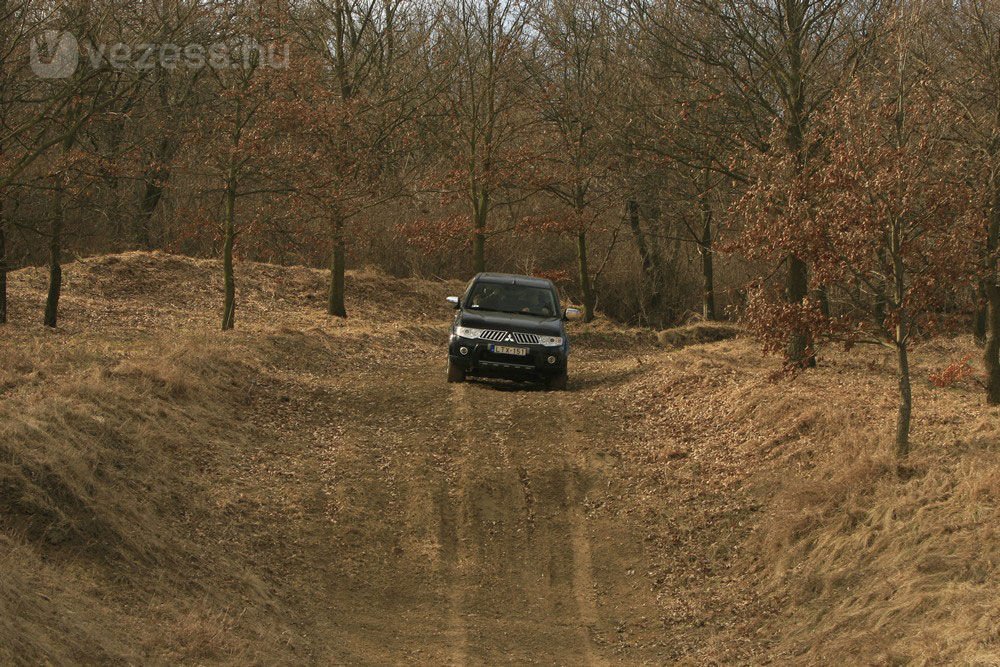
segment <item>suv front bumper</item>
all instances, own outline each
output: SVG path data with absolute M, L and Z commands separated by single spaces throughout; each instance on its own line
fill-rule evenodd
M 555 347 L 535 345 L 515 345 L 530 350 L 526 356 L 518 356 L 494 353 L 489 349 L 495 343 L 474 339 L 468 339 L 452 335 L 449 344 L 449 359 L 471 375 L 499 377 L 547 377 L 566 373 L 568 350 L 566 345 Z

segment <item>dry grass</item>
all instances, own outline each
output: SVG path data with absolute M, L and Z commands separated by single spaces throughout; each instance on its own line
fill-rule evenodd
M 781 596 L 786 607 L 778 622 L 787 652 L 817 662 L 845 655 L 867 654 L 875 661 L 894 664 L 929 661 L 970 664 L 995 664 L 1000 658 L 1000 582 L 996 555 L 1000 552 L 1000 412 L 982 405 L 981 393 L 973 389 L 937 389 L 927 381 L 928 369 L 954 358 L 925 347 L 918 375 L 914 453 L 901 469 L 884 453 L 889 450 L 894 410 L 890 377 L 863 380 L 867 367 L 845 360 L 826 368 L 795 391 L 800 402 L 809 396 L 823 396 L 822 405 L 784 404 L 776 397 L 772 409 L 761 408 L 754 420 L 791 433 L 767 478 L 776 489 L 770 515 L 759 530 L 762 556 L 773 565 L 764 583 Z M 796 463 L 800 474 L 788 479 L 789 465 Z M 876 369 L 882 360 L 876 355 L 871 359 Z
M 255 641 L 258 632 L 282 633 L 283 626 L 252 611 L 236 621 L 229 606 L 235 598 L 254 609 L 275 603 L 255 585 L 255 578 L 238 557 L 233 557 L 207 536 L 192 531 L 212 510 L 203 470 L 206 448 L 239 446 L 243 436 L 235 426 L 239 397 L 236 378 L 246 377 L 249 367 L 222 347 L 199 338 L 183 337 L 158 350 L 134 350 L 119 362 L 82 364 L 75 373 L 37 358 L 0 407 L 0 519 L 4 537 L 0 549 L 6 575 L 0 583 L 0 600 L 15 613 L 5 614 L 0 645 L 11 648 L 21 661 L 64 662 L 120 659 L 140 662 L 145 654 L 187 660 L 231 660 L 245 654 L 265 658 L 268 644 Z M 92 360 L 106 360 L 116 352 L 91 345 Z
M 330 320 L 323 315 L 324 272 L 255 265 L 240 266 L 238 332 L 216 335 L 219 295 L 215 262 L 135 252 L 69 265 L 63 324 L 56 332 L 35 325 L 44 295 L 44 273 L 34 269 L 12 276 L 12 320 L 0 348 L 0 662 L 306 663 L 316 656 L 304 610 L 289 603 L 310 595 L 261 554 L 303 558 L 278 529 L 303 504 L 293 480 L 273 497 L 240 495 L 263 470 L 273 479 L 289 473 L 280 448 L 259 459 L 263 437 L 279 442 L 289 410 L 306 424 L 325 406 L 262 404 L 260 393 L 292 376 L 326 394 L 318 367 L 364 373 L 399 339 L 427 349 L 439 343 L 450 312 L 440 297 L 459 286 L 395 280 L 371 271 L 348 275 L 350 320 Z M 660 334 L 670 353 L 656 349 L 650 333 L 597 323 L 579 328 L 574 338 L 594 369 L 575 380 L 618 417 L 607 445 L 607 469 L 619 475 L 603 509 L 648 526 L 648 573 L 673 650 L 693 663 L 736 662 L 911 664 L 1000 664 L 1000 533 L 1000 411 L 984 407 L 978 387 L 934 388 L 928 374 L 972 351 L 962 340 L 942 340 L 916 350 L 914 452 L 902 471 L 888 458 L 895 405 L 893 361 L 880 353 L 823 351 L 820 368 L 790 380 L 778 377 L 779 364 L 727 326 L 696 324 Z M 347 419 L 361 419 L 362 399 L 344 402 Z M 220 483 L 229 474 L 244 475 L 240 485 Z M 382 313 L 387 306 L 399 317 L 386 324 Z
M 324 272 L 252 264 L 240 266 L 240 332 L 225 337 L 216 334 L 217 264 L 151 252 L 86 259 L 67 266 L 61 327 L 53 332 L 35 324 L 44 296 L 44 272 L 31 268 L 12 275 L 12 320 L 0 345 L 0 565 L 0 662 L 145 661 L 259 663 L 305 659 L 309 645 L 292 626 L 298 612 L 288 608 L 256 561 L 252 542 L 226 533 L 227 518 L 248 510 L 239 498 L 226 498 L 214 484 L 219 470 L 244 456 L 263 435 L 247 425 L 245 411 L 260 378 L 275 372 L 292 372 L 302 359 L 322 357 L 346 365 L 375 337 L 440 338 L 446 287 L 429 283 L 396 281 L 371 271 L 349 273 L 351 320 L 330 320 L 323 315 Z M 400 318 L 374 332 L 372 316 L 387 307 Z
M 928 379 L 932 371 L 973 351 L 964 340 L 942 340 L 916 350 L 914 451 L 901 469 L 889 455 L 895 416 L 893 360 L 880 352 L 823 350 L 821 367 L 790 380 L 781 376 L 777 360 L 763 358 L 752 341 L 740 340 L 686 348 L 661 361 L 656 369 L 627 386 L 626 395 L 645 413 L 633 456 L 640 485 L 655 475 L 656 484 L 667 489 L 667 504 L 692 507 L 688 525 L 695 572 L 707 562 L 715 573 L 710 579 L 673 570 L 661 576 L 698 582 L 683 596 L 683 609 L 700 609 L 697 623 L 716 624 L 716 634 L 695 653 L 711 661 L 759 661 L 762 657 L 807 664 L 1000 664 L 1000 502 L 1000 410 L 985 406 L 979 387 L 935 388 Z M 693 493 L 687 483 L 700 482 Z
M 741 332 L 739 328 L 732 324 L 721 322 L 714 322 L 701 321 L 660 331 L 656 335 L 657 342 L 662 346 L 678 349 L 692 345 L 723 341 L 737 337 Z

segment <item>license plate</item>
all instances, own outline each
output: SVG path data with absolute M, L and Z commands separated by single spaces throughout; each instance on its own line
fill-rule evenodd
M 497 354 L 503 354 L 517 356 L 528 356 L 529 350 L 525 348 L 497 345 L 490 345 L 490 351 Z

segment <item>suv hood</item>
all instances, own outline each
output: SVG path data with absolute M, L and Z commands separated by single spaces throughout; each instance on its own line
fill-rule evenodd
M 564 331 L 562 319 L 557 317 L 546 318 L 518 313 L 503 313 L 490 311 L 474 312 L 463 310 L 459 319 L 459 325 L 470 328 L 504 330 L 555 336 L 562 336 Z

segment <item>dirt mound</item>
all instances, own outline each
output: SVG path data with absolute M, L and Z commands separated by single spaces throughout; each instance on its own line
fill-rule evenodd
M 131 331 L 166 327 L 187 328 L 192 324 L 214 326 L 221 315 L 223 291 L 221 263 L 217 260 L 199 259 L 156 252 L 131 252 L 87 258 L 63 265 L 64 287 L 61 303 L 61 326 L 74 330 L 81 326 L 127 327 Z M 235 271 L 237 290 L 237 326 L 265 327 L 281 324 L 303 327 L 318 325 L 351 326 L 351 321 L 408 320 L 416 322 L 442 321 L 448 313 L 444 297 L 461 290 L 461 283 L 415 279 L 395 279 L 373 269 L 346 272 L 348 321 L 331 320 L 325 315 L 328 272 L 304 267 L 283 267 L 267 264 L 237 261 Z M 13 322 L 30 322 L 38 318 L 45 296 L 48 275 L 42 267 L 20 270 L 11 275 L 12 290 L 11 317 Z
M 280 606 L 244 558 L 199 529 L 214 512 L 210 477 L 204 469 L 210 449 L 239 447 L 246 435 L 239 430 L 237 414 L 251 369 L 227 348 L 204 339 L 183 337 L 151 347 L 136 346 L 126 350 L 92 346 L 90 359 L 70 356 L 74 369 L 60 368 L 61 339 L 55 336 L 38 347 L 48 353 L 8 370 L 7 382 L 13 386 L 0 407 L 0 558 L 5 574 L 0 583 L 0 661 L 41 662 L 143 661 L 153 654 L 167 660 L 275 660 L 273 650 L 295 634 L 267 609 Z M 0 350 L 5 362 L 17 351 L 4 345 Z M 304 651 L 289 643 L 287 652 Z
M 734 338 L 740 335 L 741 331 L 736 325 L 720 322 L 708 322 L 703 321 L 659 331 L 656 335 L 657 342 L 662 346 L 678 349 L 691 345 L 717 342 Z

